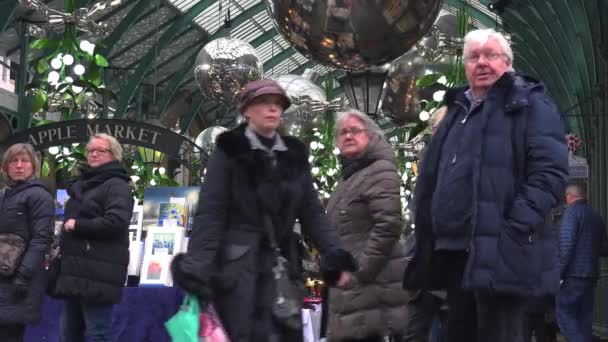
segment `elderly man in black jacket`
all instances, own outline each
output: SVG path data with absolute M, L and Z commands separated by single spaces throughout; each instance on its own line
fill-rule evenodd
M 446 96 L 448 112 L 430 144 L 423 162 L 416 189 L 416 254 L 405 275 L 404 284 L 407 288 L 447 289 L 449 341 L 520 342 L 525 340 L 525 311 L 528 297 L 556 293 L 559 285 L 556 241 L 547 215 L 563 195 L 567 172 L 567 151 L 558 109 L 538 81 L 515 74 L 512 70 L 513 53 L 505 38 L 493 30 L 476 30 L 466 34 L 463 54 L 468 86 L 450 91 Z
M 133 207 L 133 201 L 128 184 L 129 178 L 122 164 L 122 148 L 115 138 L 105 134 L 97 134 L 92 136 L 86 148 L 89 167 L 68 189 L 70 198 L 66 204 L 64 225 L 60 243 L 61 253 L 61 269 L 53 291 L 55 295 L 66 299 L 62 319 L 62 342 L 83 342 L 85 335 L 89 341 L 100 342 L 112 342 L 111 328 L 113 304 L 120 302 L 126 277 L 129 258 L 129 247 L 128 230 Z
M 559 230 L 560 244 L 560 265 L 561 285 L 558 300 L 558 322 L 561 332 L 568 341 L 592 341 L 592 320 L 594 289 L 598 276 L 600 255 L 606 255 L 606 248 L 608 244 L 605 225 L 602 217 L 586 202 L 586 192 L 583 186 L 579 184 L 570 184 L 566 190 L 566 202 L 568 207 L 563 214 Z

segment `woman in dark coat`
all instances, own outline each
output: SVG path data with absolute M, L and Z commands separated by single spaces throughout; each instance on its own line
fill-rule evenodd
M 84 341 L 84 335 L 91 341 L 100 342 L 111 341 L 112 306 L 121 301 L 122 291 L 126 278 L 129 259 L 129 249 L 128 229 L 132 213 L 133 201 L 128 183 L 129 178 L 122 164 L 122 148 L 115 138 L 105 134 L 93 135 L 87 145 L 87 160 L 90 167 L 67 189 L 70 198 L 66 204 L 64 224 L 60 242 L 61 256 L 61 268 L 54 290 L 54 295 L 66 299 L 62 319 L 62 342 L 77 342 Z
M 40 319 L 42 302 L 46 285 L 46 279 L 44 269 L 44 259 L 52 241 L 54 207 L 52 198 L 49 192 L 37 178 L 40 167 L 32 146 L 28 144 L 15 144 L 8 149 L 3 156 L 1 168 L 3 173 L 8 180 L 8 187 L 2 190 L 0 194 L 0 235 L 3 240 L 8 237 L 23 239 L 25 249 L 13 274 L 9 276 L 0 276 L 0 340 L 4 342 L 22 341 L 26 324 L 34 323 Z M 0 258 L 6 260 L 4 244 L 0 243 Z
M 407 297 L 401 286 L 402 275 L 405 267 L 405 256 L 399 240 L 401 232 L 401 222 L 400 179 L 395 162 L 394 150 L 384 139 L 382 132 L 375 122 L 359 111 L 351 110 L 338 114 L 336 136 L 343 172 L 342 178 L 328 204 L 327 211 L 332 226 L 336 227 L 342 246 L 354 255 L 359 265 L 359 270 L 353 274 L 352 279 L 342 288 L 331 289 L 329 296 L 329 310 L 328 341 L 384 341 L 385 336 L 403 335 L 407 318 L 406 309 Z
M 208 165 L 200 196 L 199 206 L 187 254 L 177 256 L 172 265 L 174 281 L 189 292 L 214 303 L 232 342 L 298 341 L 302 339 L 302 331 L 290 330 L 279 325 L 272 315 L 274 284 L 272 269 L 275 259 L 265 231 L 264 216 L 269 215 L 282 255 L 291 262 L 291 276 L 297 277 L 299 270 L 298 242 L 293 231 L 295 220 L 300 219 L 303 234 L 309 236 L 319 249 L 322 256 L 322 267 L 343 284 L 349 273 L 342 271 L 355 269 L 351 255 L 338 248 L 336 236 L 326 223 L 319 199 L 313 187 L 305 146 L 298 139 L 277 135 L 281 114 L 290 104 L 283 89 L 273 80 L 261 80 L 249 83 L 241 93 L 240 110 L 248 122 L 218 137 L 215 154 Z

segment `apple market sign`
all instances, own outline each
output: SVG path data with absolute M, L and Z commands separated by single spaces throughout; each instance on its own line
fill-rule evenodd
M 201 150 L 195 143 L 183 136 L 165 128 L 140 122 L 114 119 L 80 119 L 59 122 L 35 127 L 13 134 L 0 143 L 4 149 L 15 143 L 25 142 L 30 144 L 38 151 L 54 146 L 88 142 L 90 137 L 95 134 L 104 133 L 115 137 L 120 143 L 150 148 L 163 153 L 168 157 L 179 162 L 187 167 L 192 168 L 194 160 L 200 160 Z

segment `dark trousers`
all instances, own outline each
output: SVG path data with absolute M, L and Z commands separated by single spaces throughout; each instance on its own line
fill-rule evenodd
M 532 336 L 534 336 L 536 342 L 557 342 L 557 328 L 554 322 L 548 322 L 545 313 L 528 313 L 527 316 L 527 323 L 526 342 L 532 342 Z
M 407 317 L 405 333 L 401 342 L 428 342 L 432 323 L 433 321 L 439 314 L 440 309 L 443 302 L 441 299 L 427 291 L 422 290 L 418 291 L 407 291 L 411 294 L 407 307 L 408 316 Z
M 113 305 L 109 304 L 95 304 L 85 303 L 78 299 L 69 299 L 64 301 L 64 305 L 61 323 L 61 342 L 84 342 L 86 337 L 88 342 L 112 342 L 112 311 Z
M 0 325 L 0 340 L 4 342 L 22 342 L 24 339 L 25 325 L 15 324 L 8 325 Z
M 526 316 L 527 301 L 523 298 L 517 296 L 494 294 L 482 291 L 468 291 L 462 289 L 462 277 L 467 258 L 465 252 L 450 252 L 445 254 L 446 259 L 447 301 L 448 306 L 447 323 L 448 342 L 525 342 Z
M 593 305 L 595 281 L 591 278 L 586 278 L 566 277 L 563 282 L 557 299 L 558 305 L 557 312 L 558 322 L 561 332 L 568 342 L 592 342 L 592 319 Z

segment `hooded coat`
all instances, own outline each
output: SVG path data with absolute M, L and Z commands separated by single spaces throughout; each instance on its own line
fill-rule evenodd
M 405 330 L 407 297 L 401 286 L 401 280 L 405 265 L 405 257 L 399 240 L 401 232 L 401 222 L 400 180 L 391 146 L 379 136 L 372 136 L 366 150 L 360 158 L 348 161 L 344 168 L 344 175 L 329 202 L 327 210 L 331 225 L 336 228 L 342 246 L 354 255 L 360 267 L 345 289 L 330 288 L 328 337 L 328 341 L 341 341 L 347 339 L 362 339 L 367 337 L 400 334 Z
M 119 303 L 122 297 L 122 290 L 126 279 L 129 260 L 129 249 L 128 229 L 133 208 L 133 200 L 128 182 L 129 177 L 121 163 L 116 160 L 84 172 L 82 176 L 67 189 L 70 198 L 66 204 L 65 213 L 66 221 L 72 218 L 76 221 L 75 229 L 70 232 L 62 232 L 60 243 L 61 253 L 61 264 L 60 271 L 53 294 L 58 297 L 75 297 L 91 303 L 102 304 L 112 304 Z
M 463 214 L 470 213 L 471 227 L 468 237 L 468 256 L 462 282 L 462 288 L 531 297 L 538 297 L 557 293 L 559 286 L 558 244 L 549 216 L 551 209 L 557 205 L 563 196 L 568 172 L 568 155 L 558 108 L 545 93 L 543 85 L 534 79 L 509 72 L 504 74 L 485 95 L 482 108 L 482 134 L 475 136 L 470 152 L 473 158 L 472 203 Z M 467 87 L 450 90 L 446 95 L 448 112 L 430 143 L 417 179 L 415 215 L 416 253 L 404 276 L 404 287 L 411 289 L 436 289 L 445 287 L 443 270 L 434 253 L 434 241 L 439 237 L 450 238 L 445 232 L 433 226 L 432 202 L 436 193 L 440 193 L 446 203 L 460 204 L 458 193 L 448 193 L 437 188 L 438 168 L 442 147 L 451 128 L 460 123 L 459 115 L 471 105 L 465 95 Z
M 40 319 L 41 313 L 41 308 L 46 286 L 46 277 L 44 269 L 44 260 L 52 241 L 54 222 L 54 209 L 53 200 L 49 192 L 38 179 L 14 184 L 6 189 L 3 196 L 0 195 L 0 209 L 2 220 L 0 220 L 0 234 L 11 233 L 21 236 L 26 242 L 27 247 L 15 274 L 11 278 L 0 277 L 0 324 L 27 324 L 34 323 Z M 25 290 L 20 293 L 18 285 L 23 286 Z

